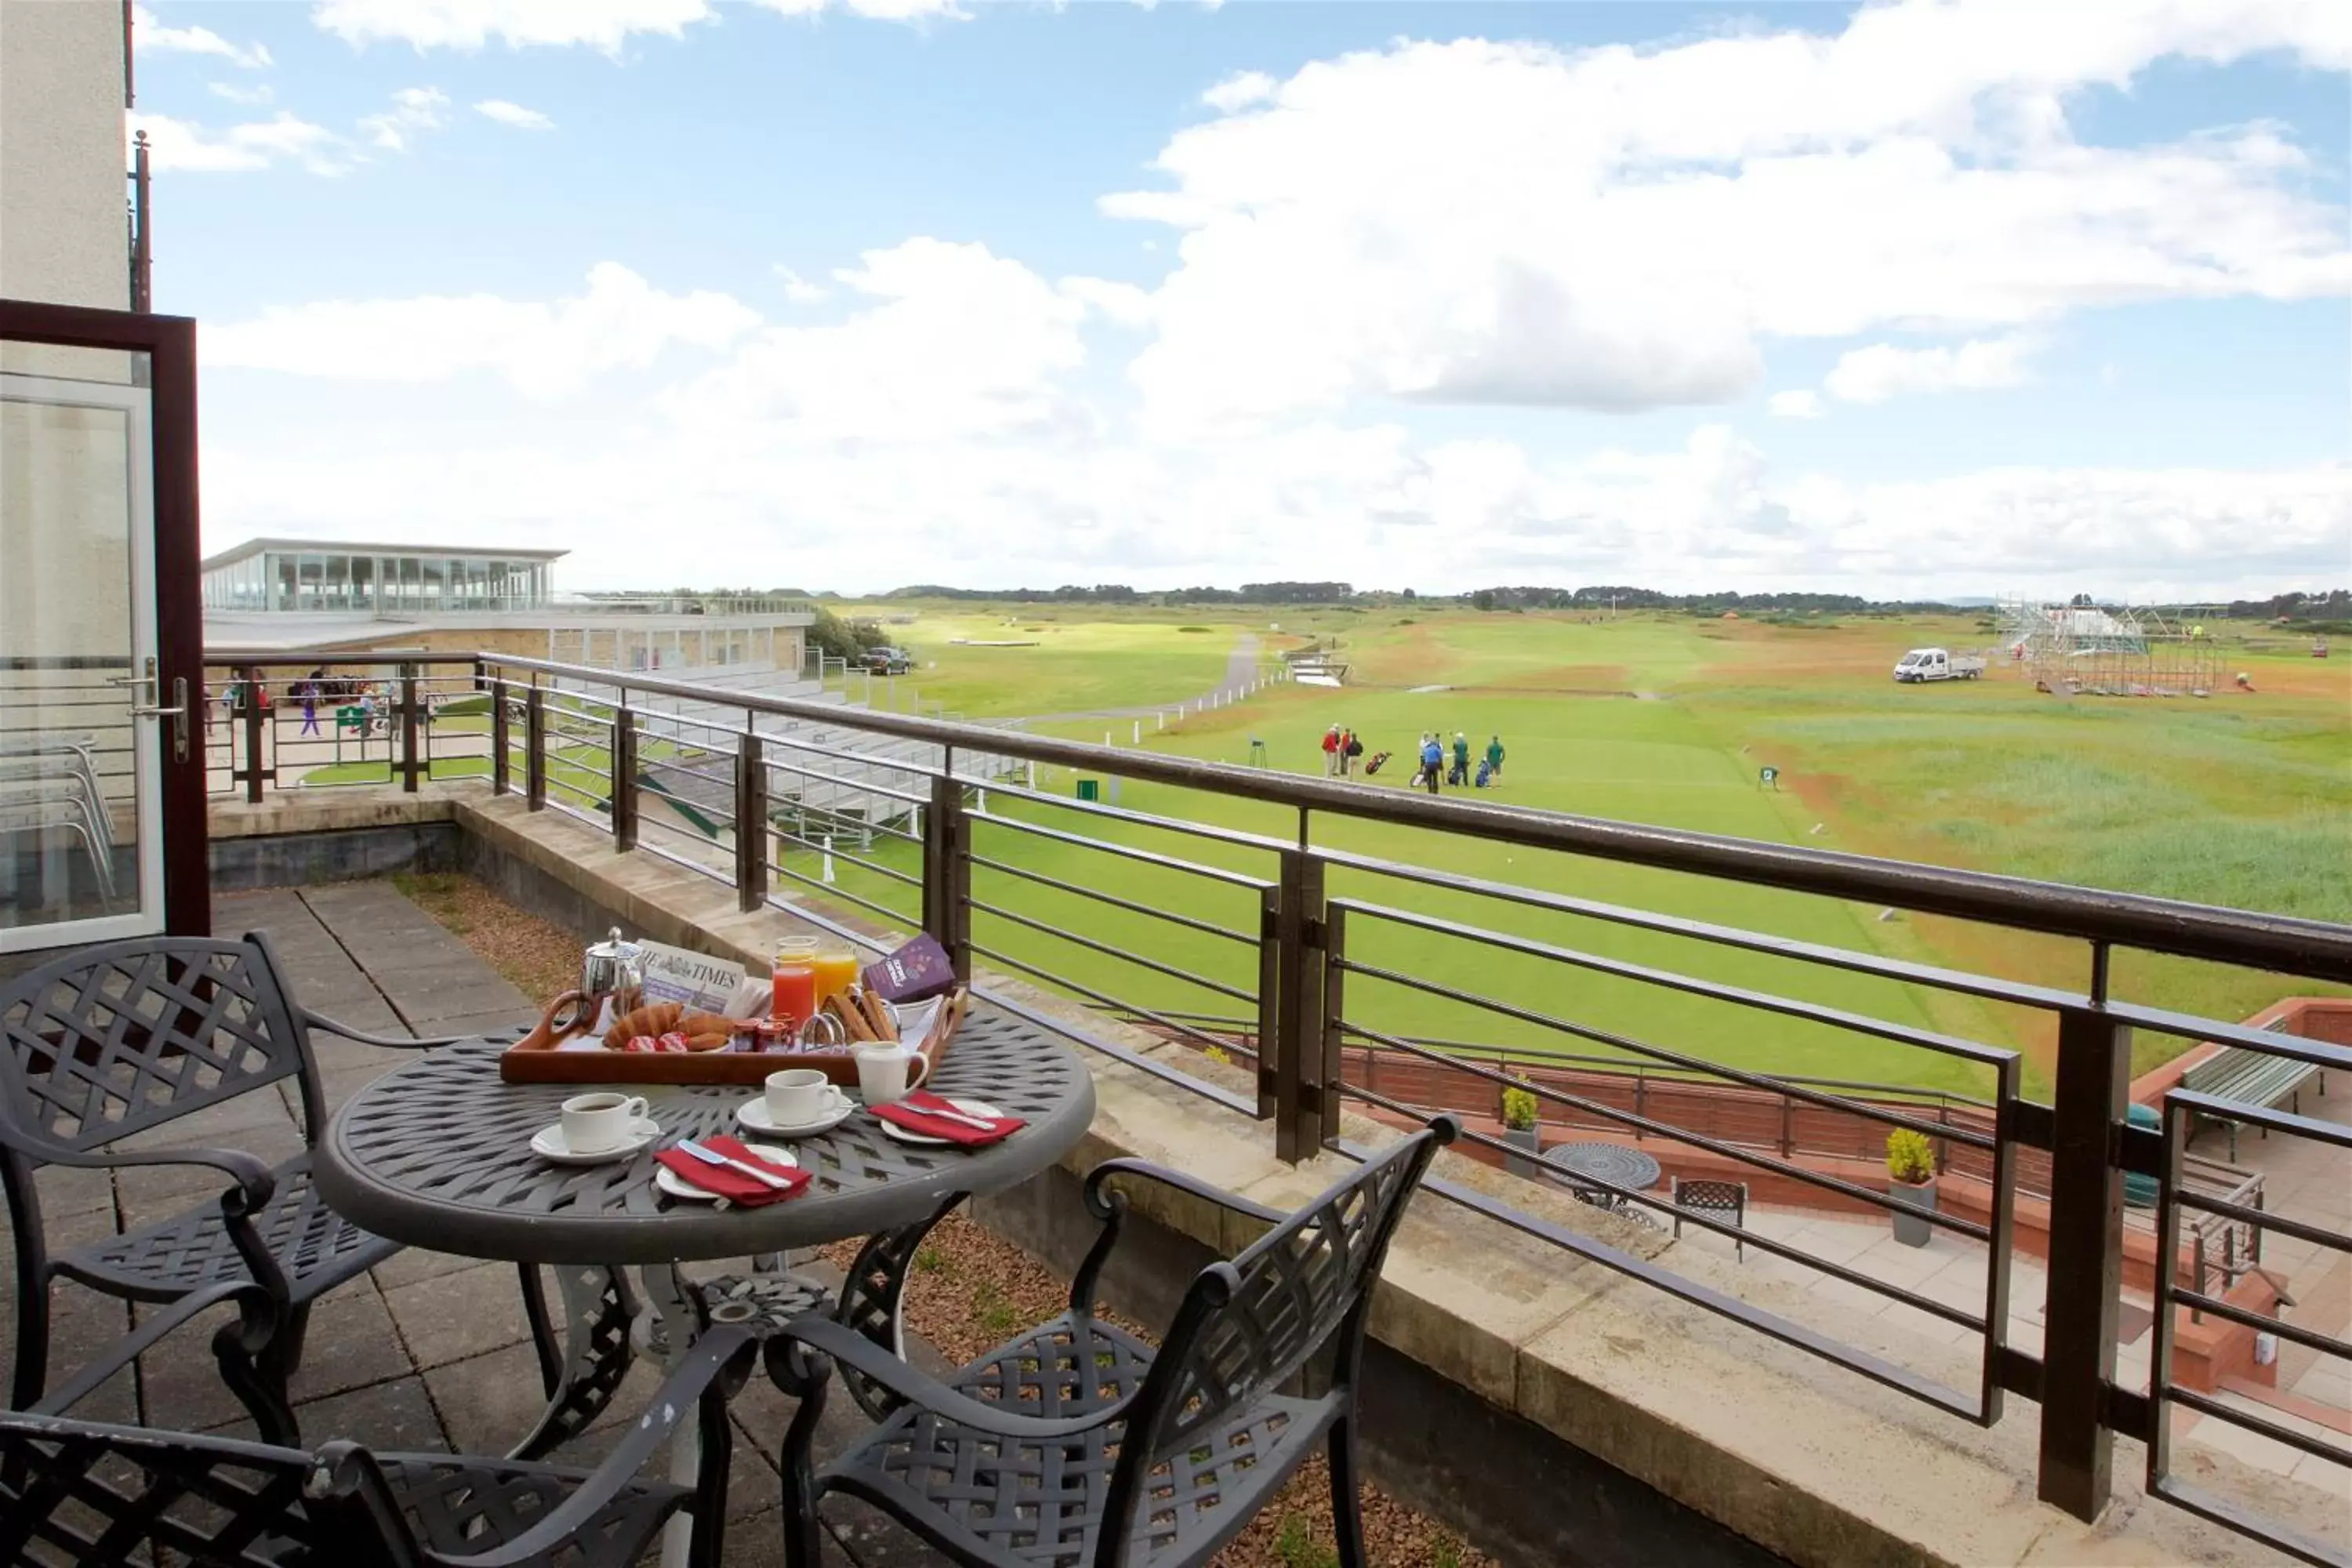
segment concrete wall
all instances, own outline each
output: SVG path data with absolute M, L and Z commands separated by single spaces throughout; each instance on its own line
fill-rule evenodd
M 129 305 L 124 47 L 121 7 L 112 0 L 0 0 L 0 297 L 121 310 Z

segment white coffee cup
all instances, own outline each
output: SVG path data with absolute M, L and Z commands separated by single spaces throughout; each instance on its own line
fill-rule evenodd
M 929 1060 L 915 1047 L 901 1042 L 874 1042 L 858 1045 L 854 1050 L 862 1097 L 869 1106 L 894 1103 L 922 1083 L 928 1073 Z
M 831 1083 L 825 1073 L 814 1069 L 786 1069 L 769 1075 L 764 1081 L 764 1102 L 769 1120 L 779 1127 L 801 1126 L 823 1117 L 831 1100 Z
M 649 1107 L 646 1098 L 598 1090 L 572 1097 L 562 1101 L 561 1121 L 565 1147 L 574 1153 L 592 1154 L 618 1149 L 631 1139 L 635 1123 L 646 1118 Z

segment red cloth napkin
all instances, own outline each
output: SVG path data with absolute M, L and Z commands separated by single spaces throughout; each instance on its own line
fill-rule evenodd
M 655 1159 L 688 1184 L 724 1198 L 738 1207 L 758 1206 L 792 1197 L 803 1189 L 812 1177 L 807 1170 L 774 1164 L 751 1153 L 738 1139 L 719 1134 L 699 1140 L 703 1146 L 770 1172 L 787 1182 L 785 1187 L 772 1187 L 730 1167 L 709 1164 L 674 1147 L 657 1151 Z
M 962 1119 L 930 1114 L 940 1110 L 960 1110 L 941 1097 L 929 1091 L 917 1091 L 894 1103 L 872 1108 L 875 1116 L 914 1132 L 966 1146 L 982 1146 L 1001 1141 L 1026 1125 L 1024 1119 L 1009 1116 L 997 1117 L 985 1131 Z

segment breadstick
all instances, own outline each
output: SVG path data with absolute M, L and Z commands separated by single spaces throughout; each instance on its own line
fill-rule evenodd
M 851 1044 L 871 1040 L 875 1037 L 860 1009 L 842 993 L 826 999 L 823 1006 L 841 1026 L 845 1040 Z

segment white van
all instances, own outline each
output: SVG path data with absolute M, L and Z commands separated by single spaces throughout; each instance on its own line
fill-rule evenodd
M 1959 679 L 1973 679 L 1982 676 L 1987 663 L 1982 658 L 1953 655 L 1941 647 L 1909 650 L 1893 669 L 1894 678 L 1899 684 Z

